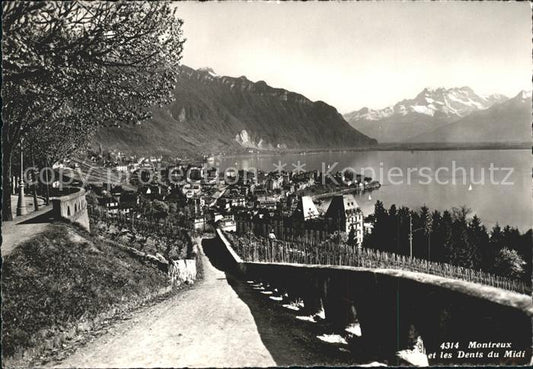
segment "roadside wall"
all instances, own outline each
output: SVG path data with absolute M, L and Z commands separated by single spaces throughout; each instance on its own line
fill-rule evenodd
M 341 334 L 348 325 L 356 322 L 360 324 L 362 335 L 358 340 L 357 347 L 370 360 L 377 359 L 387 352 L 392 358 L 400 350 L 411 349 L 414 341 L 420 336 L 428 353 L 441 351 L 440 347 L 443 342 L 458 342 L 465 352 L 474 351 L 467 349 L 472 342 L 508 342 L 513 351 L 525 353 L 523 357 L 510 357 L 505 362 L 509 365 L 527 365 L 531 357 L 532 307 L 529 297 L 503 290 L 504 295 L 489 299 L 480 294 L 475 295 L 466 289 L 449 281 L 445 284 L 440 285 L 433 282 L 374 269 L 339 266 L 307 265 L 279 263 L 243 262 L 233 249 L 230 243 L 221 231 L 217 229 L 217 237 L 222 257 L 228 261 L 229 272 L 237 273 L 245 279 L 260 282 L 279 295 L 285 302 L 301 300 L 305 303 L 301 314 L 313 315 L 324 309 L 326 322 Z M 465 360 L 464 363 L 490 364 L 501 363 L 506 350 L 501 350 L 500 358 L 487 357 L 489 350 L 485 350 L 483 359 Z M 437 358 L 429 361 L 431 365 L 455 363 Z
M 516 351 L 524 351 L 525 357 L 508 358 L 507 364 L 521 365 L 527 364 L 531 355 L 531 343 L 532 319 L 528 311 L 476 297 L 440 286 L 394 275 L 387 275 L 375 270 L 359 270 L 347 267 L 242 262 L 239 268 L 246 279 L 263 282 L 271 290 L 277 289 L 289 301 L 304 300 L 304 313 L 312 315 L 323 308 L 326 320 L 335 329 L 342 333 L 350 323 L 359 322 L 362 333 L 358 345 L 367 355 L 378 357 L 386 353 L 392 356 L 398 351 L 412 348 L 413 339 L 420 336 L 428 353 L 440 351 L 440 345 L 444 342 L 458 342 L 465 352 L 477 350 L 467 350 L 471 342 L 506 342 Z M 486 357 L 490 350 L 485 350 L 485 361 L 478 358 L 463 363 L 500 363 L 506 350 L 500 350 L 502 356 L 498 359 Z M 430 360 L 430 364 L 447 364 L 445 360 Z
M 234 250 L 231 245 L 231 244 L 220 229 L 218 228 L 217 227 L 216 232 L 217 238 L 221 243 L 225 250 L 227 254 L 227 258 L 232 265 L 238 270 L 236 271 L 242 271 L 241 264 L 244 262 Z
M 68 195 L 57 197 L 52 199 L 53 211 L 54 217 L 57 219 L 64 219 L 77 224 L 86 230 L 90 232 L 90 226 L 87 208 L 87 204 L 85 196 L 86 192 L 82 187 L 78 189 L 71 189 L 75 192 Z

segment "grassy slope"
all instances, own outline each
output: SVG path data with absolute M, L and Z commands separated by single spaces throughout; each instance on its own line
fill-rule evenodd
M 87 327 L 88 322 L 109 312 L 135 306 L 169 285 L 166 275 L 152 266 L 133 258 L 124 251 L 101 242 L 87 233 L 69 225 L 56 223 L 52 225 L 51 230 L 22 244 L 4 260 L 2 274 L 2 347 L 3 359 L 15 356 L 20 358 L 22 351 L 33 348 L 32 356 L 39 355 L 43 349 L 53 349 L 61 346 L 61 339 L 72 340 L 83 331 L 91 329 Z

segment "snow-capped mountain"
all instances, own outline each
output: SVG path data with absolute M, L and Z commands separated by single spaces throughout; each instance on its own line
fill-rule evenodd
M 532 98 L 532 91 L 528 91 L 522 90 L 518 95 L 513 98 L 515 101 L 530 102 L 531 102 Z
M 429 132 L 425 132 L 410 139 L 409 142 L 424 143 L 515 143 L 531 142 L 532 134 L 531 128 L 532 106 L 532 95 L 531 91 L 522 91 L 514 97 L 502 103 L 495 104 L 488 109 L 474 112 L 465 117 L 454 122 L 437 128 Z
M 406 99 L 399 102 L 392 106 L 376 110 L 365 107 L 359 110 L 344 115 L 352 120 L 358 120 L 362 119 L 371 120 L 378 120 L 390 117 L 394 115 L 404 116 L 410 113 L 417 113 L 431 116 L 454 117 L 464 117 L 473 111 L 486 109 L 496 103 L 506 101 L 507 97 L 497 94 L 486 96 L 476 94 L 471 88 L 466 87 L 448 89 L 442 88 L 425 88 L 414 99 Z
M 396 142 L 403 141 L 411 137 L 464 117 L 475 111 L 484 110 L 497 103 L 505 101 L 507 97 L 497 94 L 486 96 L 476 94 L 470 87 L 461 87 L 459 88 L 425 88 L 414 98 L 401 101 L 392 106 L 376 110 L 365 107 L 359 110 L 344 115 L 345 119 L 355 128 L 368 135 L 377 138 L 379 142 Z

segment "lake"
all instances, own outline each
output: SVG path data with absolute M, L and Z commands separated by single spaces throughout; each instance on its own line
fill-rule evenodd
M 487 227 L 491 227 L 495 224 L 516 226 L 523 231 L 532 227 L 533 218 L 531 154 L 529 150 L 445 150 L 443 151 L 365 151 L 319 152 L 303 154 L 256 155 L 221 158 L 219 168 L 235 167 L 239 169 L 257 168 L 266 171 L 276 170 L 275 164 L 286 164 L 284 169 L 288 171 L 299 168 L 305 170 L 319 170 L 327 173 L 329 164 L 330 173 L 340 170 L 354 171 L 379 180 L 382 184 L 381 189 L 356 197 L 365 215 L 372 213 L 375 202 L 380 199 L 387 208 L 394 204 L 415 209 L 425 204 L 429 208 L 442 210 L 465 205 L 478 215 Z

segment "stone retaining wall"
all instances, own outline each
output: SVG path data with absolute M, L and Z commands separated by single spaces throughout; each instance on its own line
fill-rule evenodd
M 74 192 L 68 195 L 57 197 L 51 199 L 53 207 L 53 214 L 56 219 L 64 219 L 77 224 L 89 232 L 90 228 L 87 206 L 87 202 L 85 197 L 86 191 L 82 188 L 78 189 L 73 189 Z
M 500 358 L 485 357 L 481 359 L 457 361 L 436 357 L 429 360 L 430 364 L 494 364 L 523 365 L 528 363 L 531 356 L 531 338 L 532 322 L 530 302 L 526 306 L 506 304 L 466 293 L 458 290 L 397 275 L 388 274 L 376 269 L 317 265 L 253 262 L 242 262 L 222 233 L 217 230 L 217 237 L 221 249 L 226 255 L 229 271 L 237 273 L 247 280 L 259 282 L 288 302 L 293 301 L 304 301 L 302 314 L 316 315 L 323 307 L 326 321 L 333 330 L 342 333 L 347 326 L 356 322 L 360 325 L 362 336 L 358 338 L 357 345 L 370 360 L 377 360 L 385 354 L 393 358 L 398 351 L 411 348 L 413 338 L 420 337 L 428 353 L 439 353 L 442 342 L 459 342 L 462 348 L 467 348 L 470 342 L 507 342 L 516 352 L 524 352 L 524 357 L 512 357 L 505 361 Z M 504 291 L 510 295 L 514 292 Z
M 182 259 L 180 260 L 172 260 L 168 268 L 168 275 L 171 280 L 173 285 L 190 284 L 195 283 L 197 275 L 196 259 Z

